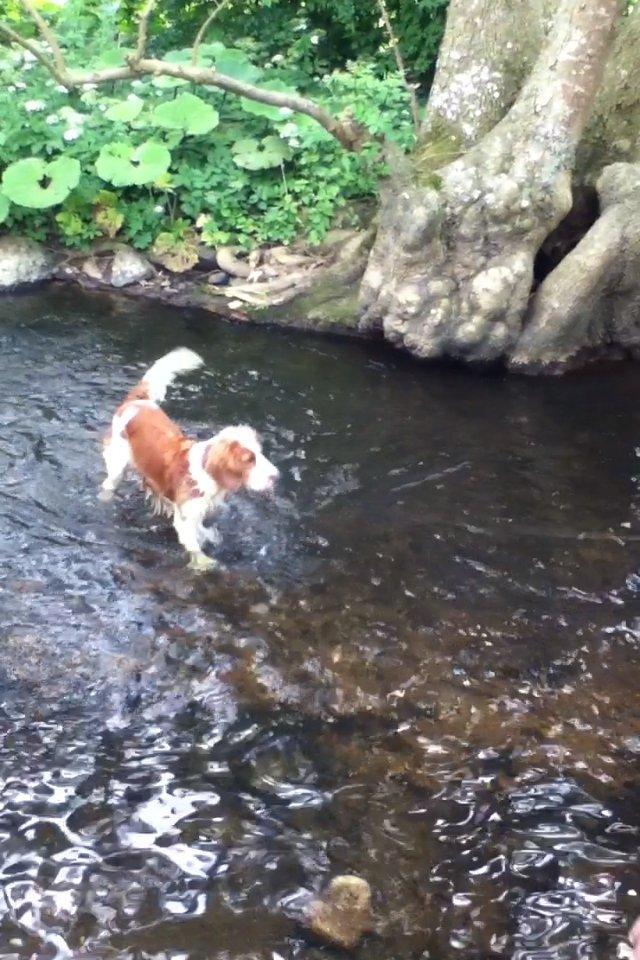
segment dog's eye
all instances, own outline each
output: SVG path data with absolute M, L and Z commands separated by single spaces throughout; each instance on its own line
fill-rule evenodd
M 250 465 L 255 464 L 256 460 L 256 456 L 252 451 L 245 449 L 242 455 L 242 460 L 245 464 Z

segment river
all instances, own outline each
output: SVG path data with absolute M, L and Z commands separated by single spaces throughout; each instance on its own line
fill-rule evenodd
M 640 826 L 640 450 L 638 366 L 617 364 L 550 381 L 421 364 L 379 346 L 220 323 L 202 314 L 59 289 L 0 299 L 0 957 L 71 957 L 182 960 L 309 960 L 333 954 L 311 940 L 286 907 L 301 888 L 319 890 L 337 873 L 357 873 L 372 884 L 377 928 L 357 950 L 357 960 L 612 959 L 640 905 L 638 834 Z M 101 435 L 123 394 L 153 360 L 179 344 L 201 352 L 207 367 L 178 383 L 165 404 L 168 412 L 201 439 L 227 423 L 251 422 L 283 474 L 275 500 L 239 495 L 220 519 L 224 572 L 197 574 L 188 569 L 168 522 L 150 515 L 134 482 L 127 483 L 111 505 L 98 502 Z

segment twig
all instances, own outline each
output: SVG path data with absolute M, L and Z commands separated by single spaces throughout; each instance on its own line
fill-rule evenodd
M 222 10 L 232 2 L 232 0 L 221 0 L 203 23 L 199 29 L 194 40 L 192 51 L 192 64 L 197 66 L 198 55 L 200 46 L 210 25 Z
M 64 77 L 59 74 L 55 65 L 41 50 L 35 43 L 23 37 L 6 24 L 0 22 L 0 33 L 4 34 L 9 40 L 29 51 L 59 82 L 66 84 Z
M 130 61 L 128 66 L 79 73 L 75 71 L 69 73 L 65 82 L 73 87 L 90 83 L 99 85 L 113 81 L 131 79 L 143 76 L 168 76 L 186 80 L 195 84 L 213 86 L 246 98 L 307 115 L 314 119 L 347 149 L 357 152 L 367 139 L 366 131 L 355 121 L 347 119 L 339 120 L 313 101 L 294 93 L 285 93 L 254 86 L 218 72 L 213 68 L 174 63 L 152 58 L 145 58 L 138 61 Z
M 145 56 L 148 33 L 148 28 L 149 20 L 155 6 L 155 0 L 147 0 L 141 12 L 138 27 L 138 34 L 136 48 L 133 58 L 134 62 L 141 60 Z
M 412 115 L 414 127 L 416 134 L 419 132 L 420 126 L 419 107 L 415 87 L 409 82 L 403 58 L 400 49 L 399 43 L 392 26 L 385 0 L 377 0 L 377 2 L 394 54 L 398 70 L 402 77 L 410 97 Z
M 32 5 L 32 0 L 20 0 L 35 20 L 42 37 L 50 46 L 53 60 L 42 53 L 38 46 L 1 22 L 0 31 L 11 40 L 30 51 L 58 82 L 68 88 L 79 87 L 89 83 L 97 85 L 146 76 L 169 76 L 201 85 L 213 86 L 242 97 L 306 115 L 313 119 L 350 151 L 357 151 L 371 138 L 357 122 L 345 115 L 339 120 L 318 104 L 295 93 L 288 93 L 257 87 L 221 73 L 211 67 L 201 67 L 191 64 L 179 64 L 154 58 L 138 57 L 138 52 L 146 46 L 148 20 L 155 0 L 148 0 L 141 15 L 136 53 L 130 58 L 126 66 L 93 71 L 68 70 L 57 41 L 48 25 Z
M 63 54 L 54 33 L 40 13 L 33 4 L 31 0 L 21 0 L 21 4 L 35 23 L 42 38 L 49 46 L 55 66 L 58 72 L 57 78 L 64 84 L 63 77 L 67 76 L 67 69 Z

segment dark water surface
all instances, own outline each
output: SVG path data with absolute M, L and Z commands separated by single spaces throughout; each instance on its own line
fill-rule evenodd
M 361 960 L 612 958 L 640 904 L 638 853 L 640 818 L 639 367 L 621 365 L 551 382 L 425 367 L 370 346 L 231 327 L 177 311 L 62 292 L 0 300 L 0 957 L 281 959 L 336 956 L 308 940 L 285 908 L 299 888 L 320 889 L 335 873 L 356 872 L 373 887 L 378 928 L 357 951 Z M 109 506 L 95 500 L 101 476 L 99 437 L 120 397 L 150 362 L 180 343 L 202 352 L 208 367 L 179 384 L 166 408 L 200 438 L 228 422 L 249 421 L 263 432 L 267 451 L 284 476 L 275 502 L 240 497 L 223 518 L 225 574 L 197 575 L 188 570 L 168 523 L 150 516 L 134 483 Z

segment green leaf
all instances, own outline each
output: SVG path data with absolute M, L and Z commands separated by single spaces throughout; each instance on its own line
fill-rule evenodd
M 96 67 L 103 68 L 111 68 L 124 66 L 127 61 L 127 57 L 135 51 L 131 49 L 114 46 L 103 49 L 97 59 L 93 63 Z
M 189 93 L 182 93 L 172 100 L 158 105 L 152 113 L 152 118 L 158 126 L 174 130 L 179 130 L 191 135 L 202 135 L 209 132 L 218 125 L 219 115 L 213 107 L 199 97 Z
M 146 184 L 154 182 L 168 170 L 171 160 L 170 151 L 163 145 L 153 141 L 147 141 L 138 147 L 126 142 L 114 142 L 106 144 L 101 148 L 96 164 L 96 171 L 101 178 L 117 187 Z
M 268 136 L 259 141 L 253 138 L 247 138 L 236 141 L 232 148 L 234 162 L 239 166 L 251 170 L 259 170 L 278 166 L 284 161 L 291 158 L 292 153 L 287 144 L 277 136 Z
M 208 43 L 202 43 L 199 48 L 199 52 L 198 63 L 201 64 L 207 62 L 210 64 L 214 62 L 216 57 L 218 56 L 226 49 L 224 44 L 219 41 L 212 41 Z
M 197 236 L 191 231 L 182 236 L 177 236 L 169 232 L 162 232 L 157 236 L 152 248 L 155 259 L 171 272 L 180 273 L 188 271 L 198 262 L 199 256 L 197 245 Z
M 8 214 L 10 206 L 10 203 L 8 199 L 4 194 L 0 193 L 0 223 L 4 222 Z
M 140 113 L 144 104 L 143 100 L 132 93 L 127 99 L 118 101 L 112 104 L 106 111 L 104 115 L 108 120 L 123 122 L 127 123 L 135 119 Z
M 167 52 L 162 58 L 166 63 L 185 64 L 191 63 L 192 53 L 191 49 L 181 49 Z M 153 85 L 160 89 L 170 89 L 186 85 L 190 82 L 180 78 L 176 78 L 168 76 L 157 76 L 152 79 Z M 198 66 L 211 65 L 211 60 L 203 54 L 198 59 Z
M 44 209 L 61 203 L 78 183 L 81 170 L 79 160 L 65 156 L 48 163 L 39 158 L 28 158 L 17 161 L 6 168 L 2 180 L 3 193 L 8 199 L 21 206 L 37 209 Z
M 243 51 L 235 48 L 227 48 L 219 53 L 215 58 L 215 68 L 219 73 L 245 83 L 253 83 L 262 76 L 263 71 L 252 64 L 248 59 Z
M 267 118 L 273 120 L 281 120 L 290 112 L 283 108 L 252 100 L 244 97 L 240 99 L 240 104 L 245 111 L 250 114 Z M 293 94 L 296 92 L 280 80 L 271 80 L 259 85 L 261 89 L 289 94 Z

